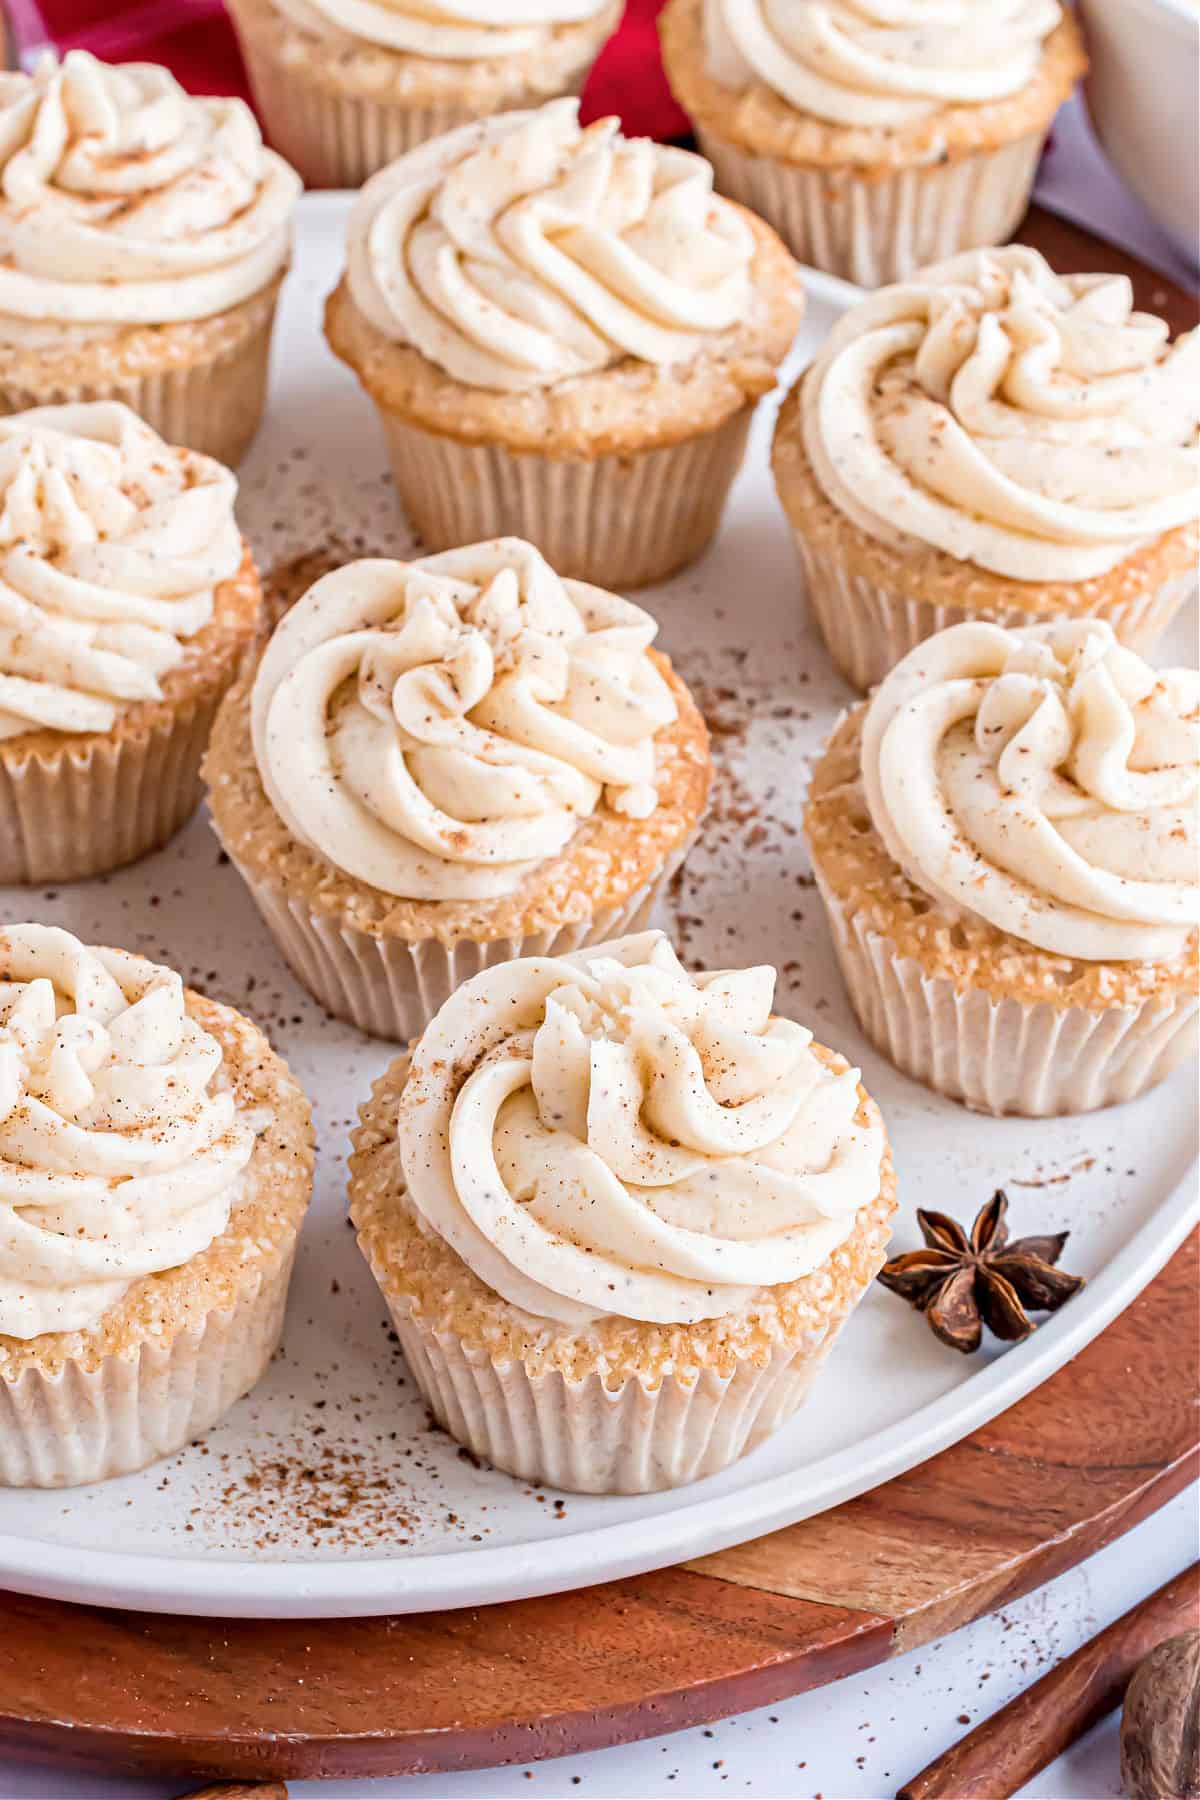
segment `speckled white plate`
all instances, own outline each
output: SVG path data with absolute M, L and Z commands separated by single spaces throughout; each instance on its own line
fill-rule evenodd
M 844 1001 L 798 828 L 808 765 L 847 698 L 798 602 L 792 546 L 767 473 L 768 406 L 717 546 L 700 565 L 646 597 L 670 650 L 710 716 L 722 772 L 715 810 L 667 923 L 688 959 L 708 967 L 768 960 L 781 968 L 779 1003 L 860 1062 L 888 1120 L 901 1182 L 897 1242 L 912 1243 L 916 1200 L 969 1218 L 998 1185 L 1009 1191 L 1014 1232 L 1072 1228 L 1064 1264 L 1090 1277 L 1089 1287 L 1020 1347 L 967 1360 L 939 1346 L 916 1314 L 878 1288 L 859 1307 L 808 1407 L 788 1428 L 724 1475 L 671 1495 L 604 1499 L 544 1494 L 472 1462 L 426 1421 L 344 1217 L 344 1160 L 354 1112 L 390 1049 L 324 1017 L 286 970 L 202 814 L 163 854 L 110 878 L 57 892 L 0 891 L 0 918 L 58 921 L 88 940 L 123 945 L 178 966 L 192 983 L 252 1014 L 271 1034 L 316 1102 L 320 1147 L 316 1196 L 302 1244 L 282 1349 L 263 1383 L 202 1442 L 132 1478 L 67 1492 L 0 1491 L 0 1586 L 73 1600 L 178 1612 L 268 1616 L 361 1614 L 491 1602 L 584 1585 L 706 1553 L 830 1507 L 929 1457 L 1010 1405 L 1068 1360 L 1131 1300 L 1181 1241 L 1195 1212 L 1195 1081 L 1188 1069 L 1143 1102 L 1088 1118 L 1040 1123 L 982 1120 L 904 1080 L 862 1042 Z M 319 336 L 320 306 L 340 267 L 345 198 L 313 195 L 303 202 L 296 269 L 285 288 L 269 420 L 243 472 L 241 519 L 263 566 L 339 540 L 346 553 L 410 550 L 370 405 Z M 795 364 L 806 359 L 855 290 L 814 274 Z

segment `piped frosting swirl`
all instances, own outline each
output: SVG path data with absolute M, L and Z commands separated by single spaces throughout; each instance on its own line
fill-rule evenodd
M 977 622 L 954 626 L 919 645 L 892 670 L 869 703 L 863 730 L 862 773 L 870 816 L 891 856 L 917 886 L 950 912 L 974 915 L 1038 949 L 1080 960 L 1159 960 L 1178 954 L 1200 922 L 1198 801 L 1200 797 L 1200 674 L 1185 669 L 1156 671 L 1117 641 L 1106 622 L 1080 621 L 1015 630 Z
M 883 1127 L 860 1116 L 859 1071 L 839 1072 L 813 1050 L 811 1032 L 771 1013 L 776 974 L 769 968 L 689 974 L 660 932 L 648 932 L 558 958 L 531 958 L 503 965 L 470 980 L 446 1004 L 418 1043 L 400 1106 L 397 1143 L 410 1198 L 425 1226 L 451 1245 L 481 1280 L 522 1312 L 574 1329 L 609 1315 L 647 1322 L 695 1322 L 737 1312 L 759 1292 L 816 1269 L 850 1233 L 856 1212 L 880 1191 Z
M 867 298 L 840 319 L 803 382 L 802 404 L 804 447 L 822 488 L 834 505 L 870 536 L 901 549 L 929 546 L 1003 576 L 1027 582 L 1077 582 L 1107 573 L 1144 543 L 1200 514 L 1200 329 L 1171 342 L 1163 320 L 1134 311 L 1127 277 L 1057 275 L 1034 249 L 1012 247 L 967 253 Z
M 244 553 L 233 510 L 237 483 L 230 471 L 208 457 L 168 446 L 129 409 L 115 402 L 96 402 L 35 409 L 0 419 L 0 739 L 39 729 L 78 733 L 109 730 L 120 712 L 133 703 L 162 698 L 162 678 L 186 659 L 188 644 L 213 617 L 215 587 L 237 574 Z
M 284 617 L 262 658 L 251 698 L 255 757 L 267 797 L 293 834 L 341 871 L 385 893 L 414 899 L 489 898 L 512 891 L 529 871 L 559 852 L 601 801 L 634 818 L 656 809 L 654 734 L 676 719 L 675 699 L 647 652 L 658 629 L 649 615 L 628 602 L 585 583 L 560 579 L 531 544 L 502 538 L 410 563 L 367 559 L 324 576 Z
M 604 10 L 610 0 L 275 0 L 283 14 L 295 24 L 318 35 L 346 38 L 400 53 L 436 60 L 461 61 L 536 56 L 555 27 L 588 23 Z
M 161 324 L 202 319 L 234 307 L 267 286 L 286 264 L 290 250 L 290 220 L 302 184 L 284 160 L 264 147 L 254 116 L 240 99 L 190 97 L 166 70 L 152 65 L 109 66 L 76 49 L 60 63 L 48 53 L 29 74 L 0 74 L 0 337 L 5 320 L 111 326 Z
M 349 227 L 348 280 L 355 305 L 384 337 L 412 346 L 460 383 L 508 392 L 540 387 L 603 370 L 626 357 L 660 365 L 687 362 L 747 315 L 754 236 L 732 205 L 713 196 L 711 167 L 692 153 L 621 135 L 613 118 L 580 128 L 577 100 L 567 99 L 458 129 L 409 153 L 367 182 L 353 208 Z
M 180 976 L 128 953 L 87 947 L 65 930 L 36 925 L 0 928 L 0 1334 L 24 1339 L 93 1325 L 138 1278 L 175 1267 L 205 1249 L 224 1229 L 255 1139 L 251 1125 L 238 1116 L 233 1093 L 221 1078 L 222 1050 L 216 1039 L 188 1017 Z

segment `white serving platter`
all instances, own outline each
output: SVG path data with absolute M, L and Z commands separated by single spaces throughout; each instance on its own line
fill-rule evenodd
M 393 1051 L 324 1016 L 288 972 L 201 814 L 165 852 L 112 878 L 55 891 L 0 890 L 0 918 L 57 921 L 89 940 L 125 946 L 179 967 L 190 982 L 252 1014 L 270 1033 L 315 1101 L 320 1147 L 316 1193 L 300 1251 L 282 1348 L 263 1382 L 202 1442 L 138 1475 L 83 1490 L 0 1492 L 0 1586 L 77 1602 L 227 1616 L 347 1616 L 496 1602 L 587 1585 L 707 1553 L 829 1508 L 896 1475 L 968 1434 L 1049 1377 L 1124 1309 L 1181 1242 L 1196 1214 L 1196 1080 L 1187 1068 L 1142 1102 L 1094 1116 L 1041 1123 L 982 1120 L 896 1074 L 858 1035 L 841 989 L 798 827 L 808 768 L 849 694 L 830 668 L 798 595 L 792 547 L 766 462 L 773 408 L 765 405 L 719 541 L 702 563 L 643 598 L 663 623 L 661 638 L 709 713 L 722 773 L 714 813 L 665 923 L 688 960 L 707 967 L 770 961 L 781 969 L 778 1004 L 858 1061 L 888 1120 L 901 1184 L 896 1244 L 915 1243 L 914 1204 L 935 1205 L 968 1220 L 998 1185 L 1009 1192 L 1013 1233 L 1071 1227 L 1064 1265 L 1089 1277 L 1089 1287 L 1019 1347 L 966 1360 L 936 1343 L 918 1315 L 877 1287 L 854 1316 L 809 1404 L 790 1426 L 725 1474 L 676 1493 L 634 1498 L 555 1496 L 475 1465 L 427 1421 L 345 1220 L 344 1161 L 355 1108 Z M 242 472 L 241 520 L 264 568 L 311 550 L 411 553 L 370 405 L 320 337 L 321 303 L 339 273 L 347 197 L 304 198 L 295 267 L 284 292 L 268 421 Z M 792 372 L 806 360 L 856 290 L 814 273 Z M 1165 657 L 1180 662 L 1191 654 L 1183 631 Z

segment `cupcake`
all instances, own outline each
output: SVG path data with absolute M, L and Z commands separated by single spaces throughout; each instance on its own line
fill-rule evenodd
M 884 1122 L 853 1068 L 799 1025 L 771 1013 L 776 973 L 770 968 L 688 974 L 661 933 L 645 932 L 565 956 L 535 957 L 481 973 L 452 997 L 412 1049 L 383 1075 L 363 1109 L 351 1164 L 351 1210 L 360 1246 L 385 1297 L 409 1367 L 437 1420 L 476 1455 L 526 1480 L 592 1493 L 655 1492 L 715 1473 L 754 1447 L 795 1413 L 849 1315 L 882 1265 L 896 1199 Z
M 805 824 L 814 867 L 851 1001 L 866 1035 L 906 1074 L 980 1111 L 1038 1116 L 1081 1112 L 1134 1098 L 1196 1050 L 1198 1005 L 1197 801 L 1200 790 L 1200 675 L 1184 670 L 1154 671 L 1097 619 L 1008 629 L 979 621 L 953 626 L 910 652 L 867 703 L 842 720 L 814 773 Z
M 651 649 L 657 627 L 649 615 L 619 597 L 556 575 L 533 545 L 500 539 L 411 563 L 371 559 L 347 565 L 318 581 L 282 618 L 257 669 L 234 686 L 218 717 L 205 767 L 215 828 L 293 970 L 328 1011 L 380 1036 L 405 1040 L 419 1032 L 460 981 L 516 956 L 560 954 L 643 923 L 685 854 L 704 810 L 711 773 L 704 722 L 666 658 Z
M 579 93 L 595 58 L 620 18 L 622 0 L 230 0 L 230 8 L 262 116 L 272 141 L 312 187 L 358 187 L 373 173 L 428 139 L 504 111 L 535 106 L 559 96 Z
M 1133 311 L 1131 286 L 1125 276 L 1057 276 L 1035 250 L 1015 247 L 970 253 L 867 299 L 844 315 L 779 414 L 773 457 L 776 486 L 796 536 L 804 589 L 834 661 L 847 680 L 865 691 L 923 639 L 952 624 L 977 617 L 1014 627 L 1082 618 L 1104 620 L 1133 649 L 1146 650 L 1197 586 L 1200 504 L 1200 330 L 1171 341 L 1164 321 Z
M 0 884 L 58 882 L 94 876 L 140 858 L 165 843 L 187 820 L 200 799 L 199 766 L 216 710 L 254 636 L 260 610 L 260 581 L 234 520 L 235 477 L 206 455 L 169 446 L 128 408 L 114 401 L 41 408 L 0 419 Z
M 301 184 L 292 169 L 264 147 L 252 113 L 238 99 L 190 98 L 166 70 L 150 65 L 107 66 L 83 51 L 71 51 L 60 65 L 50 53 L 29 74 L 0 75 L 0 414 L 71 401 L 112 398 L 127 403 L 167 438 L 236 465 L 254 436 L 263 409 L 270 338 L 277 296 L 290 253 L 290 221 Z
M 667 77 L 715 171 L 718 189 L 767 218 L 801 261 L 870 288 L 903 279 L 925 264 L 963 250 L 1006 242 L 1026 211 L 1043 142 L 1054 114 L 1086 68 L 1079 28 L 1055 0 L 940 0 L 834 0 L 788 5 L 769 0 L 670 0 L 660 24 Z
M 122 1475 L 178 1450 L 215 1423 L 261 1376 L 279 1339 L 294 1249 L 311 1190 L 313 1158 L 310 1110 L 303 1093 L 259 1030 L 238 1012 L 186 990 L 178 974 L 129 953 L 86 946 L 65 930 L 32 924 L 0 927 L 0 1066 L 4 1070 L 0 1146 L 0 1486 L 60 1487 Z
M 791 257 L 766 225 L 712 195 L 708 165 L 685 151 L 621 137 L 612 118 L 581 130 L 574 100 L 456 130 L 407 156 L 369 181 L 351 211 L 347 273 L 326 306 L 326 334 L 335 352 L 353 368 L 379 410 L 402 503 L 425 548 L 433 551 L 512 532 L 535 542 L 558 572 L 620 590 L 662 579 L 700 555 L 717 529 L 726 495 L 741 462 L 754 402 L 772 386 L 800 319 L 802 299 Z

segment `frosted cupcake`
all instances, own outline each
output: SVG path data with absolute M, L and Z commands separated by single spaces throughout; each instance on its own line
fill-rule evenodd
M 380 1079 L 362 1113 L 351 1164 L 351 1208 L 361 1246 L 390 1309 L 410 1369 L 438 1421 L 476 1454 L 524 1479 L 585 1492 L 648 1492 L 715 1474 L 783 1424 L 797 1410 L 847 1318 L 883 1263 L 895 1184 L 883 1121 L 852 1068 L 798 1024 L 772 1015 L 773 969 L 688 974 L 661 933 L 647 932 L 563 957 L 535 957 L 482 973 L 452 997 L 413 1049 Z
M 127 408 L 112 401 L 36 409 L 0 420 L 0 884 L 63 881 L 98 875 L 158 849 L 186 822 L 200 799 L 199 764 L 217 708 L 256 632 L 261 597 L 258 576 L 234 519 L 235 477 L 207 456 L 169 446 Z
M 619 19 L 622 0 L 231 0 L 231 11 L 269 138 L 313 187 L 358 187 L 371 174 L 426 140 L 478 119 L 580 91 L 593 61 Z
M 178 974 L 125 952 L 87 947 L 66 931 L 38 925 L 0 927 L 0 1065 L 4 1098 L 0 1124 L 0 1485 L 59 1487 L 125 1474 L 179 1449 L 213 1424 L 262 1374 L 279 1339 L 295 1244 L 312 1186 L 312 1136 L 308 1101 L 258 1029 L 237 1012 L 186 990 Z
M 1087 67 L 1078 26 L 1055 0 L 866 0 L 834 0 L 788 5 L 769 0 L 670 0 L 660 24 L 667 74 L 677 98 L 693 120 L 700 146 L 715 168 L 718 189 L 763 215 L 802 261 L 868 287 L 904 279 L 923 265 L 961 250 L 1006 242 L 1026 211 L 1043 142 L 1054 114 Z
M 290 256 L 290 222 L 301 184 L 291 168 L 264 147 L 252 113 L 240 100 L 190 98 L 166 70 L 150 65 L 107 66 L 83 51 L 71 51 L 61 64 L 47 54 L 30 75 L 0 73 L 0 414 L 52 403 L 110 398 L 126 402 L 167 438 L 235 465 L 253 438 L 263 409 L 271 329 L 279 287 Z
M 979 1110 L 1033 1116 L 1080 1112 L 1136 1097 L 1196 1050 L 1198 1006 L 1200 675 L 1186 670 L 1154 671 L 1098 620 L 1008 630 L 982 622 L 956 625 L 909 653 L 866 704 L 842 721 L 814 773 L 806 821 L 813 864 L 852 1003 L 865 1032 L 905 1073 Z
M 401 499 L 423 546 L 431 551 L 512 532 L 535 542 L 558 572 L 620 590 L 663 578 L 701 554 L 718 527 L 724 500 L 741 462 L 754 402 L 769 389 L 797 328 L 802 302 L 792 259 L 767 226 L 711 194 L 711 172 L 702 160 L 678 149 L 622 138 L 611 118 L 582 130 L 570 100 L 450 133 L 399 161 L 369 181 L 351 212 L 347 273 L 326 307 L 326 333 L 335 352 L 354 369 L 379 410 Z
M 778 491 L 796 535 L 804 587 L 833 659 L 848 681 L 866 690 L 923 638 L 963 619 L 982 618 L 1013 626 L 1071 618 L 1102 618 L 1130 646 L 1145 651 L 1197 586 L 1200 504 L 1200 330 L 1170 342 L 1165 322 L 1135 310 L 1125 276 L 1057 276 L 1035 250 L 1015 247 L 965 255 L 873 296 L 844 315 L 780 413 L 772 459 Z
M 657 627 L 649 615 L 619 597 L 557 576 L 531 544 L 500 539 L 409 564 L 382 560 L 355 562 L 323 578 L 283 617 L 257 669 L 232 690 L 217 721 L 206 766 L 215 827 L 295 973 L 329 1011 L 379 1035 L 404 1040 L 416 1034 L 463 979 L 510 957 L 571 950 L 644 922 L 696 833 L 712 775 L 703 720 L 667 660 L 651 648 Z

